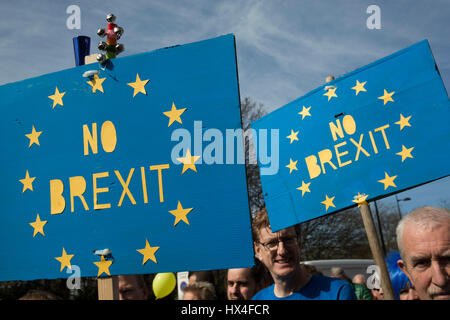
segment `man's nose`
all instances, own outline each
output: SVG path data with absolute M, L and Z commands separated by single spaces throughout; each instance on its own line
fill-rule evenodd
M 277 254 L 282 255 L 286 253 L 286 247 L 283 241 L 279 241 L 278 244 L 277 250 Z
M 230 289 L 232 293 L 233 292 L 234 293 L 238 291 L 238 285 L 237 284 L 233 284 Z
M 441 288 L 446 286 L 448 281 L 449 281 L 449 276 L 444 265 L 442 267 L 438 261 L 432 261 L 431 271 L 432 273 L 432 281 L 436 286 L 441 287 Z

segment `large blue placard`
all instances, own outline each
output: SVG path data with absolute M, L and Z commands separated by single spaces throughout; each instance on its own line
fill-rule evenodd
M 354 197 L 364 193 L 369 201 L 449 175 L 450 169 L 450 128 L 448 123 L 450 116 L 449 99 L 430 49 L 428 41 L 424 40 L 412 46 L 336 79 L 297 99 L 251 124 L 255 130 L 279 130 L 279 170 L 275 175 L 261 171 L 262 185 L 272 229 L 277 230 L 347 208 L 354 205 Z M 272 159 L 277 151 L 268 146 Z M 262 171 L 267 166 L 261 161 Z
M 0 87 L 1 137 L 2 152 L 0 174 L 2 179 L 0 206 L 0 281 L 68 277 L 74 266 L 78 266 L 82 276 L 96 276 L 220 269 L 253 265 L 253 253 L 244 163 L 232 160 L 242 153 L 241 121 L 234 35 L 227 35 L 218 38 L 111 60 L 103 67 L 96 63 L 49 74 Z M 220 161 L 217 141 L 211 141 L 227 130 L 235 132 L 232 151 L 234 156 L 227 155 L 228 162 Z

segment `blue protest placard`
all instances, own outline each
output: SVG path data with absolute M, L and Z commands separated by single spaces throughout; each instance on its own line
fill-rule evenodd
M 96 63 L 49 74 L 0 87 L 1 139 L 2 152 L 0 174 L 2 180 L 0 206 L 0 281 L 65 278 L 76 264 L 83 277 L 96 276 L 220 269 L 253 265 L 253 254 L 244 163 L 220 161 L 218 141 L 210 141 L 213 135 L 216 139 L 227 130 L 235 132 L 234 147 L 230 149 L 237 156 L 242 150 L 240 107 L 234 35 L 227 35 L 218 38 L 111 60 L 103 67 Z M 227 154 L 227 160 L 237 158 Z
M 358 193 L 368 195 L 367 200 L 383 197 L 448 175 L 450 171 L 450 131 L 448 123 L 450 116 L 449 99 L 427 41 L 425 40 L 412 46 L 336 79 L 291 102 L 272 113 L 252 123 L 254 129 L 279 130 L 279 171 L 275 174 L 261 174 L 261 180 L 272 230 L 277 230 L 347 208 L 355 205 L 354 198 Z M 278 150 L 269 147 L 269 152 L 273 156 Z M 263 171 L 266 164 L 260 162 Z

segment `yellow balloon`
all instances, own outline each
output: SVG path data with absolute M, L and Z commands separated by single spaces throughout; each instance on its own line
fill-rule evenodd
M 156 299 L 159 299 L 165 297 L 171 293 L 174 289 L 176 284 L 176 279 L 173 273 L 158 273 L 155 277 L 152 284 L 154 295 L 155 293 Z

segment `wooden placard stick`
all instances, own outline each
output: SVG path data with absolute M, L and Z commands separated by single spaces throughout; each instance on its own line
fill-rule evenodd
M 97 32 L 98 35 L 102 37 L 107 36 L 108 41 L 102 45 L 102 49 L 107 51 L 106 55 L 101 55 L 101 59 L 104 63 L 105 59 L 115 58 L 117 54 L 123 51 L 123 45 L 117 43 L 116 40 L 120 39 L 124 29 L 118 26 L 114 22 L 116 18 L 113 14 L 108 14 L 106 18 L 108 25 L 108 31 L 102 29 Z M 118 276 L 108 276 L 110 277 L 99 278 L 97 279 L 98 287 L 98 296 L 99 300 L 119 300 L 118 281 Z M 90 43 L 89 37 L 78 37 L 77 41 L 74 40 L 74 49 L 78 52 L 75 52 L 76 57 L 83 56 L 85 64 L 93 63 L 94 62 L 99 61 L 96 54 L 88 55 Z M 102 272 L 99 268 L 99 277 L 104 271 L 109 275 L 109 271 L 107 267 Z M 83 44 L 87 44 L 84 46 L 80 46 L 77 44 L 83 40 Z M 105 262 L 104 258 L 104 254 L 100 254 L 102 257 L 101 263 Z M 90 76 L 83 74 L 83 77 Z
M 386 263 L 384 257 L 383 251 L 377 234 L 371 213 L 370 208 L 368 204 L 365 200 L 367 197 L 367 195 L 362 195 L 358 194 L 353 201 L 357 203 L 361 213 L 369 244 L 375 262 L 379 269 L 378 269 L 384 296 L 384 300 L 395 300 L 395 296 Z
M 383 290 L 384 298 L 386 300 L 395 300 L 393 289 L 386 263 L 384 258 L 384 254 L 377 234 L 371 213 L 370 208 L 365 200 L 368 196 L 358 194 L 353 202 L 357 203 L 361 213 L 366 233 L 371 251 L 375 262 L 378 268 L 380 274 L 381 286 Z M 332 81 L 336 78 L 331 75 L 326 78 L 327 83 Z M 327 87 L 324 88 L 327 90 Z
M 106 260 L 104 256 L 112 258 L 110 249 L 104 249 L 102 250 L 95 250 L 94 253 L 101 256 L 101 260 L 93 263 L 99 268 L 97 279 L 98 289 L 98 294 L 99 300 L 119 300 L 118 276 L 111 276 L 109 268 L 113 263 L 114 259 Z M 100 277 L 104 272 L 109 276 L 100 278 Z
M 110 276 L 108 277 L 98 278 L 97 282 L 98 286 L 98 300 L 119 300 L 118 280 L 118 276 Z

